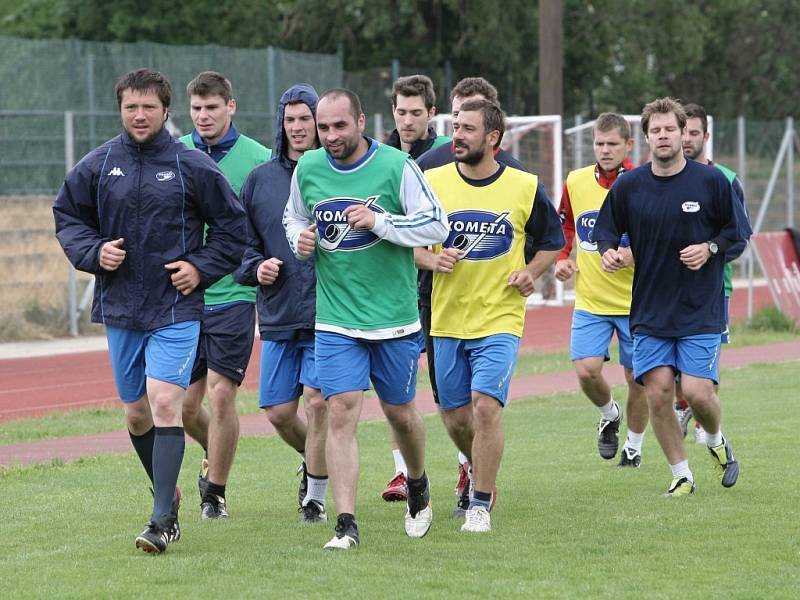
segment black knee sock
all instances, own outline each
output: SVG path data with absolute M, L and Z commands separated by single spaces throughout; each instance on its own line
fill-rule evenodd
M 151 482 L 153 482 L 153 448 L 155 437 L 155 427 L 151 427 L 151 429 L 142 435 L 136 435 L 129 431 L 129 435 L 135 450 Z
M 153 467 L 154 501 L 153 520 L 172 512 L 172 504 L 179 473 L 184 454 L 185 440 L 183 427 L 155 427 L 155 440 L 153 446 Z

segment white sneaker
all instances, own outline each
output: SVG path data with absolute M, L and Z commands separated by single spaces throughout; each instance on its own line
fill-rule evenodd
M 696 427 L 694 432 L 695 442 L 698 444 L 706 444 L 706 434 L 705 430 L 700 427 Z
M 465 514 L 465 521 L 461 528 L 461 531 L 468 532 L 482 533 L 491 531 L 490 513 L 482 506 L 477 506 L 467 510 Z
M 324 545 L 324 549 L 331 550 L 346 550 L 358 546 L 359 542 L 357 537 L 355 538 L 350 535 L 344 534 L 336 534 L 329 542 Z
M 418 512 L 415 517 L 411 517 L 410 512 L 407 511 L 405 517 L 405 530 L 408 536 L 412 538 L 422 538 L 427 534 L 431 526 L 433 515 L 431 507 L 429 503 L 422 511 Z
M 329 542 L 324 545 L 324 549 L 331 550 L 346 550 L 359 545 L 359 535 L 357 527 L 354 521 L 346 526 L 341 517 L 337 517 L 336 534 Z

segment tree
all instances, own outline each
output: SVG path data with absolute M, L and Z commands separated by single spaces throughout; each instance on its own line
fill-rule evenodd
M 535 113 L 538 105 L 537 0 L 417 0 L 196 0 L 190 4 L 163 1 L 117 0 L 111 11 L 104 0 L 0 0 L 0 33 L 30 37 L 50 37 L 123 42 L 146 40 L 174 44 L 211 44 L 252 48 L 272 45 L 296 50 L 331 53 L 343 49 L 347 71 L 386 66 L 396 57 L 404 65 L 433 75 L 449 60 L 456 78 L 481 74 L 498 86 L 504 105 L 517 113 Z M 636 114 L 647 101 L 664 94 L 702 103 L 716 116 L 733 117 L 742 114 L 767 119 L 788 115 L 796 110 L 795 91 L 800 83 L 797 65 L 800 60 L 800 13 L 794 3 L 777 0 L 718 0 L 700 3 L 689 0 L 655 3 L 645 0 L 564 0 L 564 113 L 590 117 L 605 109 Z

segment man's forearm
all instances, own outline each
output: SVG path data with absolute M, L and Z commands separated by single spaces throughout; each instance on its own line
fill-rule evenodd
M 544 272 L 548 270 L 555 261 L 561 250 L 538 250 L 526 267 L 533 277 L 535 279 L 541 276 Z
M 436 260 L 436 254 L 426 248 L 415 248 L 414 250 L 415 266 L 420 270 L 426 270 L 431 271 L 435 270 Z

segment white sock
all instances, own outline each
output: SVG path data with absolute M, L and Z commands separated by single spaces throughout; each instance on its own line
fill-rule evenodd
M 723 438 L 722 433 L 720 428 L 717 433 L 712 434 L 706 430 L 705 438 L 706 444 L 710 449 L 711 448 L 721 445 L 723 442 Z
M 630 448 L 634 450 L 638 453 L 641 453 L 642 444 L 644 435 L 644 432 L 640 433 L 636 433 L 628 430 L 625 444 L 624 448 Z
M 693 482 L 693 476 L 689 468 L 688 459 L 687 459 L 676 464 L 670 466 L 672 473 L 673 478 L 679 478 L 686 477 L 688 480 Z
M 619 409 L 616 402 L 611 398 L 607 404 L 599 408 L 601 413 L 601 417 L 605 420 L 609 421 L 613 421 L 618 419 L 620 414 Z
M 403 456 L 399 449 L 394 449 L 392 450 L 395 466 L 395 472 L 398 473 L 400 472 L 407 475 L 407 467 Z
M 316 501 L 320 504 L 324 506 L 328 481 L 328 477 L 319 478 L 308 475 L 308 488 L 306 496 L 303 501 L 302 505 L 305 506 L 312 500 Z
M 459 450 L 458 457 L 459 464 L 468 464 L 470 460 L 466 457 L 467 456 L 460 451 Z

